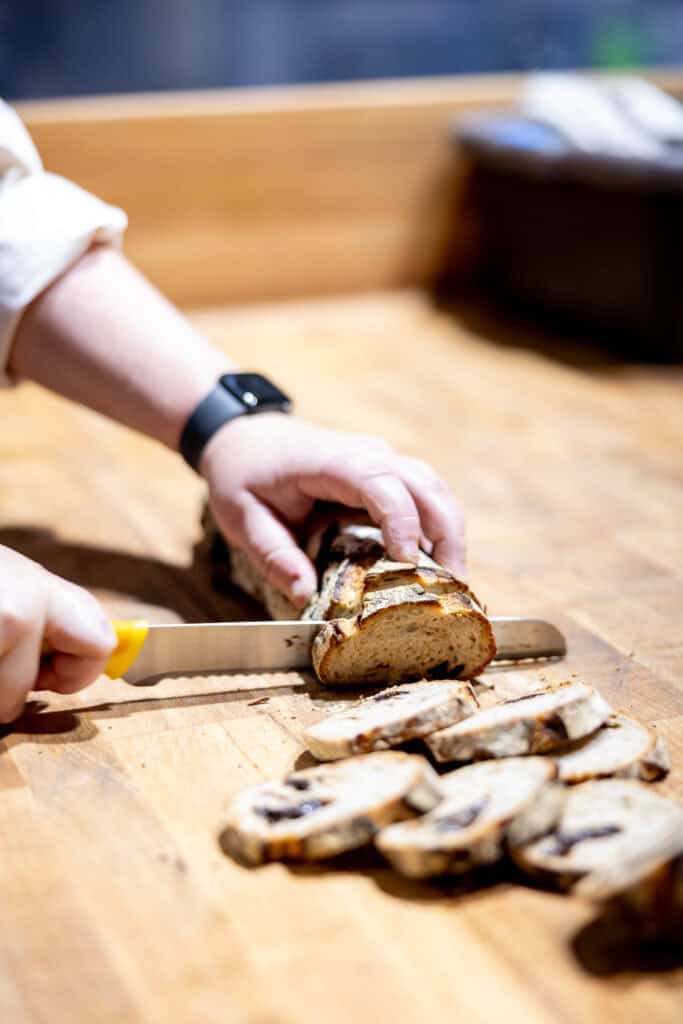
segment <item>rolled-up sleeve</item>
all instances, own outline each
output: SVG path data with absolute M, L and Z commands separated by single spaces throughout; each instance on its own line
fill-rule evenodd
M 0 385 L 11 383 L 7 373 L 7 365 L 13 337 L 24 309 L 51 283 L 96 242 L 120 244 L 128 219 L 123 211 L 104 202 L 67 180 L 44 170 L 39 156 L 22 122 L 11 108 L 0 100 Z

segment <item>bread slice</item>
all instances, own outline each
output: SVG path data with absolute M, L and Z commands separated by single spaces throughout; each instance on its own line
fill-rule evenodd
M 391 823 L 431 810 L 442 799 L 438 777 L 426 760 L 420 756 L 391 751 L 365 755 L 354 759 L 292 772 L 281 781 L 265 782 L 238 793 L 230 806 L 227 825 L 221 837 L 223 847 L 240 862 L 253 865 L 276 860 L 319 860 L 368 844 L 379 829 Z
M 582 683 L 567 683 L 538 693 L 504 701 L 486 709 L 455 725 L 430 735 L 426 741 L 435 758 L 441 762 L 474 760 L 541 753 L 593 732 L 605 722 L 611 711 L 610 707 L 592 687 Z
M 389 688 L 324 718 L 307 729 L 304 735 L 304 739 L 311 753 L 321 761 L 333 760 L 371 751 L 389 748 L 415 738 L 421 737 L 474 713 L 480 705 L 469 683 L 453 682 L 421 682 L 406 686 Z
M 600 729 L 593 734 L 551 754 L 558 767 L 560 778 L 567 783 L 574 784 L 593 778 L 610 777 L 634 778 L 649 782 L 655 781 L 667 774 L 670 769 L 670 760 L 664 741 L 645 725 L 623 714 L 612 714 Z
M 555 781 L 557 768 L 547 758 L 525 757 L 471 765 L 440 777 L 444 798 L 436 808 L 425 816 L 383 829 L 375 840 L 377 847 L 397 871 L 410 877 L 423 878 L 449 873 L 462 873 L 478 865 L 492 863 L 503 857 L 508 839 L 518 843 L 525 843 L 549 831 L 560 818 L 566 788 Z
M 583 783 L 569 788 L 562 815 L 556 829 L 548 835 L 529 844 L 512 844 L 512 854 L 515 861 L 527 872 L 566 888 L 583 876 L 610 867 L 626 858 L 646 854 L 675 829 L 680 829 L 683 818 L 681 807 L 673 801 L 658 795 L 652 788 L 634 780 L 606 779 Z
M 330 686 L 356 686 L 404 683 L 421 679 L 468 679 L 477 675 L 495 655 L 495 642 L 489 621 L 470 596 L 460 591 L 444 594 L 431 594 L 416 586 L 400 586 L 371 592 L 363 597 L 360 613 L 351 619 L 337 619 L 323 626 L 314 641 L 312 651 L 313 666 L 321 682 Z
M 593 902 L 617 908 L 625 914 L 633 930 L 645 937 L 676 936 L 683 940 L 683 826 L 672 821 L 671 828 L 641 849 L 614 860 L 582 878 L 574 888 L 574 894 Z

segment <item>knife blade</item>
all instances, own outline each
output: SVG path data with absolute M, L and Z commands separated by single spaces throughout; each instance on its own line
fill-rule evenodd
M 151 677 L 167 674 L 231 671 L 249 672 L 262 671 L 288 671 L 310 668 L 312 642 L 323 623 L 319 621 L 261 621 L 219 623 L 150 625 L 139 652 L 132 664 L 122 674 L 129 683 L 138 683 Z M 566 643 L 560 631 L 549 623 L 539 619 L 517 618 L 490 618 L 498 649 L 494 660 L 512 660 L 559 657 L 566 653 Z

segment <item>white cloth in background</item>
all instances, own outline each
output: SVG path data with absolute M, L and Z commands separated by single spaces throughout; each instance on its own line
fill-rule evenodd
M 571 74 L 541 73 L 530 77 L 521 97 L 521 111 L 526 117 L 553 127 L 574 147 L 585 152 L 640 159 L 652 159 L 666 155 L 668 144 L 683 141 L 683 107 L 674 99 L 644 80 L 632 77 L 606 77 L 597 79 Z
M 12 340 L 23 311 L 46 287 L 66 270 L 95 242 L 109 242 L 119 244 L 127 224 L 127 217 L 122 210 L 107 204 L 65 179 L 45 171 L 33 142 L 17 114 L 0 100 L 0 385 L 10 383 L 6 370 Z

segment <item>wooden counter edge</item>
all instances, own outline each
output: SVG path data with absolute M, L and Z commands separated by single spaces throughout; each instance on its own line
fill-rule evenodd
M 17 104 L 49 170 L 64 175 L 127 211 L 130 223 L 125 246 L 132 259 L 175 301 L 185 305 L 211 305 L 427 284 L 440 268 L 445 247 L 451 245 L 462 171 L 447 132 L 450 118 L 513 105 L 524 79 L 521 75 L 472 75 L 454 77 L 34 101 Z M 683 93 L 683 74 L 661 70 L 648 76 L 672 92 Z

